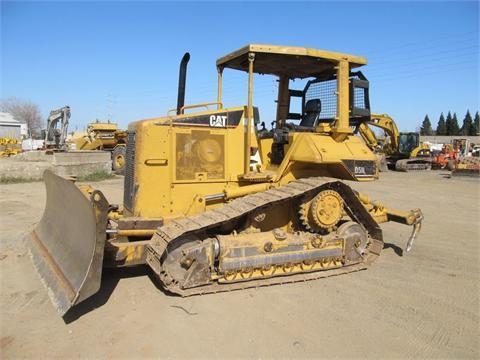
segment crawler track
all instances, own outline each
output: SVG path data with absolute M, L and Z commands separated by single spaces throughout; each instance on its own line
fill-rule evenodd
M 241 289 L 310 280 L 356 271 L 364 269 L 378 257 L 383 247 L 383 242 L 381 229 L 362 204 L 350 187 L 339 181 L 328 181 L 331 179 L 318 177 L 298 180 L 281 187 L 239 198 L 219 208 L 207 212 L 173 221 L 157 230 L 148 249 L 147 262 L 158 276 L 164 288 L 169 291 L 183 296 L 230 291 Z M 253 212 L 284 202 L 292 202 L 326 189 L 336 190 L 342 197 L 347 214 L 354 221 L 361 224 L 367 231 L 369 238 L 369 244 L 362 262 L 356 264 L 325 270 L 292 274 L 231 283 L 215 281 L 209 284 L 191 288 L 183 289 L 175 283 L 167 284 L 162 281 L 165 275 L 162 266 L 162 261 L 169 256 L 169 249 L 175 248 L 177 242 L 184 242 L 186 237 L 194 239 L 197 234 L 215 234 L 215 229 L 226 223 L 235 221 Z

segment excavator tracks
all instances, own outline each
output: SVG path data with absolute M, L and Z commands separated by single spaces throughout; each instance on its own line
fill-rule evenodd
M 342 182 L 319 177 L 297 180 L 281 187 L 242 197 L 213 210 L 192 216 L 172 221 L 168 224 L 158 228 L 150 244 L 147 248 L 147 262 L 156 274 L 165 290 L 184 296 L 237 290 L 242 289 L 311 280 L 365 269 L 378 257 L 383 247 L 382 231 L 375 220 L 371 216 L 350 187 Z M 287 204 L 294 202 L 299 203 L 302 199 L 311 197 L 323 190 L 333 190 L 343 198 L 344 210 L 353 222 L 361 225 L 368 235 L 368 243 L 365 239 L 365 251 L 358 261 L 347 264 L 339 253 L 329 249 L 331 256 L 326 256 L 314 266 L 306 262 L 282 264 L 270 267 L 264 277 L 253 278 L 253 268 L 245 268 L 237 274 L 214 274 L 209 282 L 195 282 L 195 278 L 201 278 L 195 274 L 187 287 L 175 280 L 175 275 L 169 274 L 165 264 L 172 261 L 176 249 L 186 245 L 201 244 L 201 240 L 219 233 L 221 227 L 228 223 L 232 223 L 246 216 L 267 211 L 270 206 Z M 281 277 L 275 274 L 275 266 L 281 270 Z
M 398 160 L 395 164 L 395 170 L 398 171 L 408 172 L 413 171 L 422 171 L 431 170 L 432 166 L 432 161 L 428 158 L 413 158 L 411 159 L 404 159 Z

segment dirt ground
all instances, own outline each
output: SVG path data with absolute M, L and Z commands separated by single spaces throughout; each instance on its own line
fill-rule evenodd
M 0 273 L 1 277 L 0 316 L 0 358 L 306 358 L 367 359 L 402 358 L 480 358 L 479 253 L 480 230 L 479 211 L 480 183 L 477 179 L 447 178 L 443 172 L 423 173 L 382 173 L 381 180 L 374 183 L 352 184 L 358 189 L 381 201 L 387 206 L 403 209 L 421 207 L 425 216 L 423 229 L 410 254 L 400 257 L 411 228 L 396 224 L 383 225 L 386 245 L 381 257 L 366 271 L 301 283 L 187 298 L 165 295 L 155 285 L 145 267 L 105 273 L 100 293 L 78 306 L 66 322 L 57 315 L 32 265 L 23 243 L 23 236 L 40 220 L 45 202 L 43 183 L 0 185 Z M 111 202 L 122 203 L 122 177 L 94 184 L 103 191 Z

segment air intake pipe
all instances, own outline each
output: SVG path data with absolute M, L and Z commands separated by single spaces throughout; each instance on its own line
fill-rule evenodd
M 187 65 L 190 59 L 190 55 L 187 51 L 187 53 L 185 53 L 182 59 L 180 64 L 179 75 L 178 91 L 177 108 L 177 115 L 183 114 L 182 106 L 183 108 L 185 101 L 186 74 L 187 72 Z

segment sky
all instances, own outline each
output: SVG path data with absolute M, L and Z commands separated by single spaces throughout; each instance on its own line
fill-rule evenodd
M 370 82 L 370 100 L 372 112 L 388 114 L 394 118 L 401 131 L 417 131 L 427 113 L 435 129 L 440 113 L 456 112 L 460 125 L 468 109 L 473 115 L 479 110 L 479 1 L 429 1 L 425 2 L 361 1 L 258 2 L 254 1 L 194 2 L 64 1 L 45 2 L 39 1 L 26 2 L 1 0 L 0 99 L 15 97 L 37 103 L 43 116 L 47 118 L 50 111 L 68 104 L 71 108 L 70 131 L 83 130 L 89 122 L 108 119 L 124 128 L 132 121 L 161 116 L 176 106 L 179 62 L 186 51 L 191 54 L 187 75 L 186 104 L 216 101 L 217 75 L 215 65 L 216 59 L 250 43 L 301 46 L 365 56 L 369 63 L 361 69 Z M 269 124 L 275 117 L 275 80 L 261 78 L 255 80 L 254 104 L 260 107 L 260 119 Z M 226 73 L 225 102 L 227 106 L 246 105 L 247 99 L 246 76 Z

